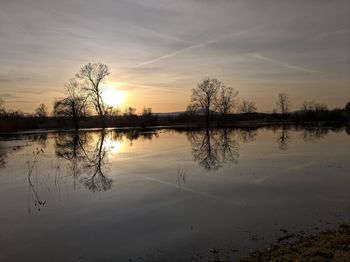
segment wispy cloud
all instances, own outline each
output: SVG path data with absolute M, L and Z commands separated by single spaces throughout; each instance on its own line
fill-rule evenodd
M 7 99 L 16 99 L 21 97 L 19 96 L 7 93 L 3 94 L 0 94 L 0 98 Z
M 322 39 L 334 36 L 339 35 L 349 34 L 350 32 L 350 28 L 343 28 L 345 29 L 341 29 L 329 32 L 325 32 L 321 34 L 317 35 L 319 36 L 314 37 L 314 40 L 322 40 Z
M 289 64 L 281 61 L 275 60 L 265 56 L 261 55 L 258 53 L 252 53 L 247 55 L 249 56 L 256 59 L 271 63 L 285 68 L 302 72 L 307 73 L 317 73 L 317 71 L 310 69 L 298 66 L 292 65 Z

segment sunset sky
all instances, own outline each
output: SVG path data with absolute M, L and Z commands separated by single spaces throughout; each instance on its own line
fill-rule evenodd
M 256 101 L 259 111 L 271 111 L 275 106 L 276 97 L 280 91 L 290 94 L 293 109 L 298 109 L 303 101 L 315 99 L 332 107 L 343 107 L 350 99 L 350 1 L 317 0 L 313 1 L 292 0 L 288 1 L 210 0 L 22 0 L 0 0 L 0 96 L 6 103 L 7 108 L 31 112 L 42 101 L 52 109 L 53 99 L 62 97 L 63 86 L 85 63 L 99 61 L 109 65 L 112 73 L 105 84 L 107 90 L 119 89 L 119 96 L 124 96 L 124 100 L 117 98 L 122 107 L 129 105 L 140 110 L 143 106 L 152 107 L 154 112 L 183 111 L 188 103 L 192 88 L 204 77 L 215 77 L 238 90 L 242 98 Z

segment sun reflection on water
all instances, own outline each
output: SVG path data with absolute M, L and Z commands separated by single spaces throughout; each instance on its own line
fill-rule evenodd
M 122 141 L 115 140 L 109 139 L 111 138 L 106 138 L 104 142 L 104 146 L 106 150 L 107 150 L 113 154 L 119 153 L 121 150 L 123 145 Z

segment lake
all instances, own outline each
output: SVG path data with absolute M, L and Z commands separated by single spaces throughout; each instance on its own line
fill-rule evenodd
M 85 130 L 76 134 L 72 132 L 41 132 L 2 136 L 0 142 L 0 261 L 209 261 L 216 257 L 236 259 L 255 249 L 267 247 L 279 238 L 303 231 L 307 233 L 317 232 L 350 220 L 350 136 L 349 128 L 302 128 L 272 127 L 257 129 L 241 129 L 175 130 L 170 129 L 142 130 Z

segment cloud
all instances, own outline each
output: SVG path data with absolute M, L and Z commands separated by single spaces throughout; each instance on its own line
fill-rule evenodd
M 18 82 L 29 81 L 33 79 L 31 77 L 17 76 L 5 76 L 7 75 L 1 76 L 0 74 L 0 83 L 5 83 Z
M 277 65 L 281 66 L 285 68 L 302 72 L 307 73 L 316 73 L 317 71 L 302 67 L 288 64 L 288 63 L 283 62 L 275 60 L 265 56 L 263 56 L 258 53 L 252 53 L 247 55 L 253 58 L 271 63 Z
M 343 28 L 345 29 L 341 29 L 329 32 L 325 32 L 320 34 L 313 39 L 315 40 L 322 40 L 322 39 L 334 36 L 339 35 L 349 34 L 350 32 L 350 28 Z
M 21 97 L 19 96 L 7 93 L 3 94 L 0 94 L 0 98 L 7 99 L 16 99 Z

